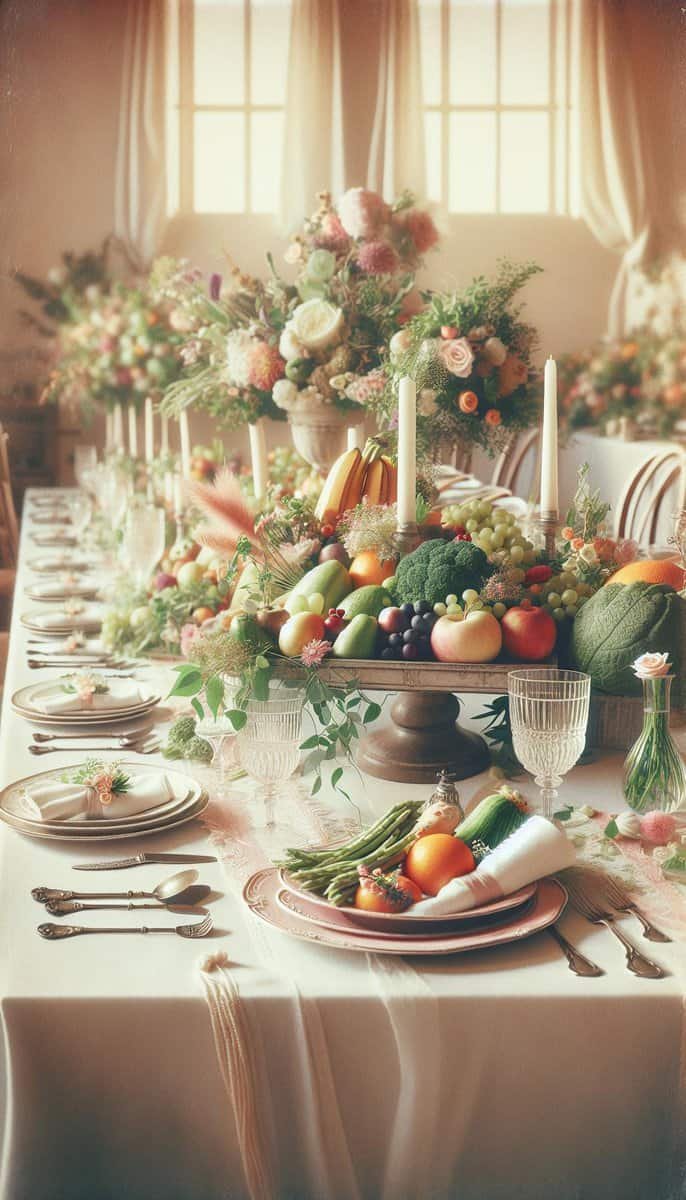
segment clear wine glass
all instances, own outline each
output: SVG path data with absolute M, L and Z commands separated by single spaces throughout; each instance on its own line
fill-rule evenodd
M 133 575 L 136 586 L 141 588 L 147 585 L 154 568 L 159 562 L 164 552 L 166 531 L 164 510 L 153 505 L 137 505 L 131 507 L 126 515 L 121 546 L 121 558 Z
M 284 689 L 275 689 L 275 696 L 265 701 L 250 701 L 247 706 L 247 722 L 237 736 L 237 754 L 239 762 L 248 775 L 263 785 L 264 817 L 262 829 L 269 839 L 276 831 L 276 799 L 279 785 L 289 779 L 299 765 L 302 730 L 303 696 L 299 693 Z
M 83 488 L 84 484 L 84 473 L 94 468 L 97 464 L 97 450 L 95 445 L 87 444 L 81 444 L 74 447 L 74 475 L 79 488 Z
M 588 719 L 591 682 L 590 676 L 577 671 L 555 668 L 514 670 L 508 673 L 509 704 L 514 753 L 524 768 L 532 774 L 541 792 L 541 809 L 544 816 L 551 818 L 558 788 L 564 776 L 577 761 L 584 749 Z
M 93 506 L 91 498 L 86 490 L 80 490 L 70 493 L 67 497 L 67 505 L 74 534 L 80 539 L 88 527 L 92 517 Z

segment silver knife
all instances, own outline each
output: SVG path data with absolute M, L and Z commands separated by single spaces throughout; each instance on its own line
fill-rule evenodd
M 192 864 L 218 861 L 216 856 L 196 854 L 161 853 L 140 853 L 133 857 L 118 860 L 74 865 L 73 869 L 80 870 L 114 870 L 133 867 L 148 864 Z

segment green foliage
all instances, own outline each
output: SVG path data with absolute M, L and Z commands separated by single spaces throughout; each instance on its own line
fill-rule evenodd
M 679 595 L 669 586 L 636 582 L 627 585 L 607 584 L 594 594 L 579 611 L 573 623 L 570 649 L 571 665 L 591 675 L 594 689 L 611 695 L 641 695 L 641 683 L 632 670 L 632 663 L 641 655 L 648 652 L 668 652 L 675 673 L 680 669 L 680 608 L 683 602 Z
M 514 753 L 509 708 L 509 696 L 505 694 L 494 698 L 491 703 L 486 705 L 483 711 L 476 715 L 476 719 L 486 721 L 483 733 L 488 744 L 492 763 L 503 770 L 509 779 L 521 773 L 522 768 Z
M 431 603 L 444 602 L 447 595 L 454 594 L 460 596 L 465 589 L 480 589 L 484 581 L 493 571 L 484 552 L 470 542 L 447 542 L 437 538 L 428 540 L 400 561 L 396 570 L 395 590 L 399 604 L 424 600 Z
M 577 485 L 572 504 L 567 513 L 565 524 L 573 529 L 575 537 L 582 537 L 585 543 L 591 541 L 601 530 L 611 508 L 611 504 L 601 500 L 600 489 L 592 490 L 590 484 L 590 467 L 588 463 L 584 463 L 578 468 Z
M 164 757 L 172 760 L 185 759 L 203 762 L 210 762 L 213 756 L 213 751 L 211 745 L 196 734 L 196 719 L 186 716 L 177 719 L 170 729 L 167 742 L 163 750 Z

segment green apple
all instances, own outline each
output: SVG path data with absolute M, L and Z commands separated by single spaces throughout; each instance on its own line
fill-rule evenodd
M 192 561 L 182 564 L 177 573 L 177 581 L 179 586 L 183 588 L 192 586 L 197 583 L 202 579 L 204 572 L 204 566 L 196 561 Z

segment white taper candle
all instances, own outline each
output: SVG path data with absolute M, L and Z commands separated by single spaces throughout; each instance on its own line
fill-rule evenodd
M 266 495 L 268 479 L 268 472 L 265 430 L 263 420 L 259 419 L 256 423 L 248 425 L 253 482 L 255 498 L 260 499 Z
M 154 426 L 153 405 L 151 397 L 145 399 L 144 423 L 145 443 L 145 458 L 147 464 L 152 464 L 154 457 Z
M 114 447 L 114 439 L 113 432 L 114 428 L 113 419 L 113 411 L 107 410 L 105 416 L 105 453 L 107 454 L 111 452 Z
M 558 511 L 558 426 L 557 403 L 557 369 L 555 360 L 551 356 L 546 360 L 544 372 L 544 396 L 541 441 L 541 469 L 540 506 L 542 514 L 551 513 L 557 515 Z
M 128 426 L 129 456 L 136 459 L 138 455 L 137 430 L 137 415 L 135 406 L 132 404 L 128 404 Z
M 400 380 L 398 403 L 398 477 L 397 500 L 397 519 L 399 527 L 416 522 L 416 383 L 408 376 Z
M 161 442 L 160 449 L 162 454 L 166 454 L 169 449 L 169 420 L 166 415 L 162 414 L 161 419 Z
M 189 420 L 187 411 L 184 408 L 179 415 L 179 426 L 182 475 L 186 479 L 190 477 L 191 459 Z
M 365 436 L 364 427 L 362 424 L 348 427 L 347 432 L 347 449 L 349 450 L 357 448 L 362 449 L 365 443 Z
M 181 476 L 176 473 L 174 477 L 173 494 L 173 499 L 174 515 L 178 517 L 183 511 L 183 481 Z

